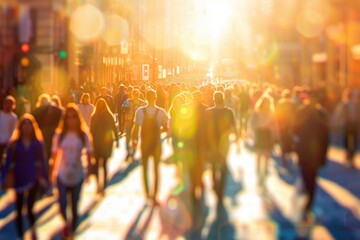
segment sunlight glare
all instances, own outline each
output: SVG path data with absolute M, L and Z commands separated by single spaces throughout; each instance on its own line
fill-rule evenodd
M 106 26 L 102 36 L 105 42 L 109 45 L 118 45 L 120 44 L 122 40 L 126 40 L 128 38 L 129 34 L 129 29 L 128 22 L 123 18 L 115 14 L 113 14 L 106 17 Z
M 103 15 L 99 9 L 94 6 L 90 4 L 86 4 L 78 7 L 72 14 L 70 20 L 70 30 L 76 37 L 80 41 L 90 41 L 96 39 L 100 35 L 103 30 L 104 26 L 104 19 Z
M 306 10 L 300 14 L 297 20 L 297 29 L 304 37 L 308 37 L 309 38 L 318 36 L 322 31 L 324 26 L 324 18 L 322 14 L 315 10 L 310 9 Z

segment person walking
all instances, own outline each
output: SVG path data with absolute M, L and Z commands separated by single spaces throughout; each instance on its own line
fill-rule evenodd
M 83 93 L 82 97 L 80 98 L 80 102 L 78 105 L 80 111 L 88 127 L 90 128 L 91 122 L 91 117 L 94 110 L 94 106 L 90 101 L 90 95 L 87 93 Z
M 4 100 L 3 103 L 3 107 L 1 111 L 0 109 L 0 170 L 2 169 L 3 161 L 2 163 L 3 157 L 3 156 L 9 143 L 11 137 L 16 127 L 17 120 L 18 116 L 14 113 L 14 109 L 16 108 L 16 102 L 15 98 L 11 96 L 7 96 Z
M 204 195 L 203 173 L 205 169 L 207 147 L 207 133 L 206 122 L 207 124 L 206 112 L 207 106 L 202 103 L 202 95 L 198 90 L 192 93 L 193 99 L 190 103 L 186 103 L 180 107 L 177 114 L 179 133 L 179 138 L 180 148 L 182 159 L 181 159 L 184 164 L 184 171 L 188 173 L 190 182 L 189 186 L 190 198 L 192 206 L 192 213 L 194 229 L 199 229 L 202 225 L 204 221 L 202 212 L 203 206 L 202 199 Z
M 305 206 L 305 210 L 303 214 L 303 221 L 311 221 L 311 211 L 314 198 L 317 174 L 320 168 L 325 165 L 328 146 L 328 138 L 329 134 L 328 117 L 322 106 L 317 103 L 315 97 L 309 93 L 306 93 L 307 95 L 302 106 L 297 110 L 294 125 L 294 134 L 296 142 L 295 150 L 298 156 L 298 161 L 303 181 L 305 185 L 305 189 L 308 195 L 309 196 Z
M 159 167 L 161 154 L 162 150 L 161 143 L 161 131 L 166 131 L 167 129 L 168 119 L 165 110 L 156 106 L 155 104 L 157 97 L 155 90 L 148 90 L 146 96 L 148 103 L 146 106 L 140 108 L 136 111 L 135 118 L 134 126 L 132 132 L 132 137 L 133 145 L 136 146 L 136 141 L 140 128 L 141 149 L 143 168 L 143 182 L 147 199 L 157 205 L 157 195 L 159 184 Z M 152 191 L 150 191 L 149 178 L 148 180 L 149 162 L 149 158 L 152 157 L 154 162 L 154 185 Z
M 34 204 L 36 200 L 36 194 L 40 188 L 49 189 L 50 184 L 45 165 L 44 152 L 41 132 L 33 116 L 29 114 L 24 114 L 20 119 L 17 127 L 14 132 L 9 146 L 7 152 L 6 161 L 2 173 L 1 183 L 7 178 L 9 173 L 12 171 L 15 183 L 14 187 L 16 192 L 15 204 L 17 216 L 16 217 L 17 230 L 20 238 L 22 239 L 24 234 L 23 219 L 23 208 L 25 196 L 27 197 L 26 211 L 29 219 L 31 232 L 36 236 L 35 229 L 35 221 Z
M 66 226 L 63 232 L 64 237 L 71 236 L 76 229 L 78 217 L 78 206 L 82 184 L 87 177 L 89 171 L 86 171 L 81 158 L 84 149 L 86 152 L 88 168 L 91 168 L 91 160 L 93 155 L 92 138 L 76 104 L 70 103 L 67 106 L 56 133 L 53 138 L 52 153 L 50 164 L 52 171 L 51 178 L 53 182 L 57 184 L 59 195 L 59 202 L 61 214 L 66 223 Z M 72 222 L 69 222 L 67 216 L 67 209 L 68 203 L 71 207 L 72 213 Z M 67 202 L 67 196 L 70 195 L 71 199 L 70 203 Z
M 125 123 L 126 143 L 126 147 L 127 153 L 126 162 L 130 159 L 135 160 L 133 159 L 134 155 L 135 149 L 130 145 L 131 133 L 134 123 L 135 114 L 138 108 L 142 107 L 146 105 L 146 102 L 142 100 L 139 98 L 140 94 L 140 92 L 138 89 L 134 89 L 131 94 L 130 98 L 126 99 L 122 106 L 124 117 Z
M 287 169 L 288 161 L 291 161 L 290 154 L 292 150 L 293 141 L 292 136 L 293 138 L 293 127 L 295 119 L 296 106 L 293 102 L 291 98 L 291 94 L 289 90 L 284 90 L 281 95 L 281 99 L 278 102 L 275 112 L 276 119 L 276 123 L 278 127 L 279 141 L 281 149 L 282 166 Z
M 336 123 L 342 133 L 344 145 L 346 153 L 346 159 L 348 163 L 351 168 L 355 168 L 354 159 L 359 139 L 360 129 L 359 127 L 360 123 L 359 118 L 360 120 L 360 105 L 358 93 L 354 90 L 346 89 L 343 92 L 341 102 L 337 106 L 335 111 Z
M 268 164 L 273 146 L 274 142 L 276 138 L 276 124 L 274 112 L 274 106 L 273 99 L 266 94 L 259 98 L 255 106 L 255 110 L 251 116 L 249 122 L 249 124 L 254 134 L 254 146 L 257 157 L 257 169 L 259 181 L 260 185 L 264 187 L 265 178 L 267 177 L 268 168 Z
M 99 99 L 101 99 L 105 100 L 107 104 L 109 109 L 110 109 L 111 113 L 113 113 L 115 112 L 114 101 L 112 96 L 108 94 L 108 91 L 106 87 L 102 87 L 100 90 L 100 95 L 97 96 L 94 103 L 95 103 L 96 106 L 96 104 Z
M 104 193 L 107 177 L 107 159 L 111 156 L 113 149 L 113 144 L 115 139 L 116 143 L 116 146 L 118 146 L 118 136 L 113 114 L 111 112 L 106 103 L 104 99 L 99 99 L 96 104 L 94 112 L 91 118 L 91 126 L 90 130 L 93 137 L 94 149 L 95 164 L 94 168 L 94 172 L 97 179 L 98 187 L 98 192 Z M 103 171 L 104 169 L 102 188 L 99 179 L 99 164 L 102 160 Z
M 213 97 L 215 106 L 206 110 L 206 118 L 208 122 L 207 125 L 208 146 L 213 178 L 213 184 L 215 192 L 218 198 L 218 204 L 222 205 L 226 182 L 227 166 L 226 162 L 229 148 L 230 146 L 229 135 L 234 133 L 237 143 L 237 138 L 235 122 L 233 111 L 228 108 L 224 106 L 224 96 L 223 92 L 215 91 Z
M 32 113 L 36 120 L 42 133 L 44 139 L 45 155 L 47 165 L 51 155 L 52 143 L 52 139 L 55 133 L 55 131 L 58 125 L 63 113 L 63 111 L 52 102 L 48 94 L 41 94 L 38 99 L 38 102 L 36 103 L 36 107 Z
M 124 102 L 123 101 L 123 94 L 124 96 L 126 92 L 126 88 L 122 83 L 119 87 L 119 91 L 118 92 L 115 96 L 115 108 L 116 108 L 118 124 L 120 133 L 122 134 L 124 129 L 124 118 L 122 106 Z

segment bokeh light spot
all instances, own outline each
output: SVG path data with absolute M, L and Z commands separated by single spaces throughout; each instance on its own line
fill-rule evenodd
M 23 67 L 28 67 L 30 65 L 30 61 L 28 57 L 22 57 L 20 60 L 20 65 Z
M 184 143 L 182 142 L 178 142 L 177 146 L 179 147 L 177 148 L 183 148 L 184 147 Z
M 106 27 L 102 37 L 103 37 L 104 41 L 109 45 L 120 45 L 121 41 L 127 39 L 129 35 L 129 29 L 128 22 L 123 18 L 115 14 L 112 14 L 106 18 Z
M 169 209 L 173 210 L 177 209 L 178 205 L 177 201 L 175 199 L 171 199 L 168 201 L 168 205 Z
M 86 4 L 78 7 L 72 14 L 70 20 L 70 30 L 76 37 L 80 41 L 89 41 L 95 39 L 100 35 L 103 30 L 104 26 L 104 18 L 100 10 L 94 6 L 90 4 Z
M 299 14 L 297 21 L 297 29 L 301 35 L 302 34 L 305 37 L 309 38 L 318 36 L 322 31 L 324 26 L 324 19 L 322 15 L 317 11 L 316 10 L 308 9 Z

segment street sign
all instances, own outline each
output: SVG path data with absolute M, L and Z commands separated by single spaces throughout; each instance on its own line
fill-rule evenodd
M 148 64 L 142 64 L 142 80 L 144 81 L 148 81 L 150 79 L 150 75 L 149 73 L 150 69 L 150 65 Z

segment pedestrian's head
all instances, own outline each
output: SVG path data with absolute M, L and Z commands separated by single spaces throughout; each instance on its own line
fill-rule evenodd
M 135 99 L 138 99 L 140 94 L 140 91 L 138 89 L 134 89 L 131 94 L 133 95 L 131 96 Z
M 224 103 L 224 93 L 220 91 L 215 91 L 213 95 L 213 98 L 215 105 L 223 105 Z
M 15 110 L 16 106 L 16 101 L 14 97 L 9 95 L 6 97 L 5 98 L 3 104 L 3 108 L 4 112 L 10 112 L 14 110 Z
M 151 89 L 152 90 L 148 90 L 146 94 L 146 98 L 148 102 L 153 102 L 157 99 L 157 95 L 155 91 Z
M 42 141 L 43 139 L 42 134 L 35 119 L 32 114 L 25 113 L 19 120 L 17 126 L 17 127 L 14 132 L 12 137 L 12 141 L 14 141 L 23 138 L 29 138 L 33 140 L 38 139 L 36 140 Z
M 226 99 L 232 98 L 231 97 L 232 93 L 232 89 L 230 88 L 226 88 L 224 92 L 224 95 Z
M 121 92 L 125 91 L 125 86 L 122 84 L 120 84 L 119 89 L 120 93 Z
M 186 100 L 185 96 L 183 94 L 179 94 L 175 96 L 171 104 L 169 111 L 172 115 L 173 111 L 177 111 L 180 106 L 184 104 L 185 104 Z
M 95 107 L 94 114 L 101 113 L 105 111 L 110 112 L 110 111 L 106 102 L 104 99 L 100 99 L 96 102 Z
M 52 95 L 51 100 L 55 105 L 61 108 L 63 107 L 62 104 L 62 102 L 59 96 L 57 95 Z
M 201 102 L 202 100 L 202 93 L 201 92 L 197 90 L 198 91 L 195 91 L 192 93 L 194 101 L 197 102 Z
M 291 98 L 291 93 L 289 89 L 284 89 L 281 93 L 281 98 L 287 98 L 285 99 Z
M 128 86 L 126 90 L 128 94 L 131 94 L 133 90 L 133 88 L 134 87 L 130 86 L 129 87 Z
M 43 106 L 44 106 L 50 103 L 51 99 L 49 95 L 45 93 L 44 93 L 42 94 L 38 97 L 38 99 L 36 105 L 37 108 Z
M 60 119 L 59 127 L 57 131 L 63 136 L 67 133 L 69 132 L 73 132 L 77 133 L 82 139 L 82 133 L 87 131 L 87 125 L 82 116 L 77 105 L 73 103 L 69 103 L 65 109 L 64 113 L 61 120 Z
M 85 104 L 89 104 L 90 102 L 90 97 L 89 93 L 83 93 L 80 100 L 80 103 Z
M 106 87 L 102 87 L 100 90 L 100 94 L 103 96 L 106 96 L 107 94 L 107 88 Z

